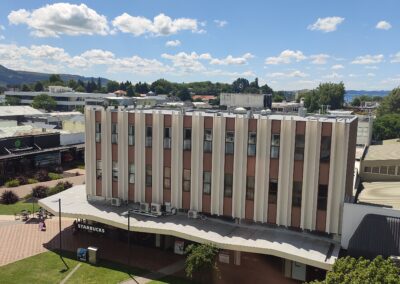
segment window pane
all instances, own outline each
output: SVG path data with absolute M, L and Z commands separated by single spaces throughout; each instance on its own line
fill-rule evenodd
M 172 130 L 168 127 L 165 127 L 164 130 L 164 138 L 171 138 L 171 135 L 170 130 Z
M 256 154 L 256 145 L 254 144 L 249 144 L 248 147 L 248 156 L 255 156 Z
M 171 175 L 171 169 L 169 167 L 165 167 L 164 170 L 164 177 L 170 177 Z
M 190 181 L 184 181 L 183 184 L 183 191 L 190 191 Z
M 377 173 L 378 175 L 380 170 L 379 167 L 373 167 L 372 169 L 372 173 Z
M 268 203 L 271 204 L 276 204 L 277 202 L 277 198 L 278 184 L 277 180 L 270 180 L 269 184 L 269 188 Z
M 133 135 L 129 135 L 128 138 L 128 145 L 133 146 L 134 144 L 134 136 Z
M 364 172 L 370 173 L 371 171 L 371 167 L 364 167 Z
M 226 134 L 226 142 L 232 142 L 233 144 L 234 140 L 234 132 L 232 131 L 227 131 Z
M 228 154 L 234 154 L 234 144 L 232 143 L 225 143 L 225 153 Z
M 212 130 L 210 129 L 205 129 L 204 132 L 204 140 L 208 141 L 212 141 Z
M 209 153 L 213 152 L 212 151 L 212 142 L 210 141 L 204 141 L 204 152 Z
M 171 138 L 164 138 L 164 148 L 166 149 L 170 149 L 171 147 Z
M 250 132 L 248 138 L 248 143 L 251 144 L 256 144 L 256 133 L 254 132 Z
M 135 183 L 135 175 L 133 174 L 129 174 L 129 183 L 133 183 L 131 184 Z
M 380 174 L 388 174 L 388 167 L 386 166 L 381 166 L 380 169 Z
M 211 194 L 211 184 L 207 183 L 206 183 L 204 184 L 203 185 L 203 193 L 208 195 Z
M 134 164 L 130 164 L 129 167 L 129 173 L 133 173 L 134 175 L 135 171 L 135 167 Z
M 224 177 L 224 197 L 232 197 L 232 190 L 233 176 L 230 174 L 225 174 Z
M 281 147 L 277 146 L 272 146 L 271 149 L 271 158 L 279 158 L 279 148 Z
M 183 172 L 183 179 L 187 181 L 190 181 L 191 177 L 191 171 L 186 169 L 184 169 Z
M 328 186 L 326 185 L 319 185 L 318 194 L 317 208 L 320 210 L 326 210 L 327 206 L 327 202 Z
M 211 183 L 211 172 L 204 172 L 203 179 L 203 183 Z
M 331 139 L 331 137 L 329 136 L 322 136 L 321 141 L 321 147 L 320 160 L 323 161 L 329 161 L 330 157 Z
M 395 175 L 395 166 L 389 166 L 388 169 L 388 174 L 391 175 Z
M 129 125 L 128 128 L 128 134 L 130 135 L 134 135 L 134 126 L 133 125 Z
M 170 189 L 170 179 L 168 178 L 164 178 L 164 188 L 166 189 Z
M 271 145 L 276 146 L 280 146 L 280 134 L 272 134 L 271 141 Z
M 96 169 L 100 169 L 101 170 L 102 169 L 102 165 L 101 160 L 97 160 L 96 163 Z
M 292 206 L 295 207 L 301 207 L 302 193 L 302 182 L 293 182 L 293 189 L 292 202 Z

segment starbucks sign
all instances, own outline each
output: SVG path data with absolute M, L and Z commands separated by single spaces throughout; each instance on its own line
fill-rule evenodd
M 79 223 L 78 221 L 77 225 L 78 229 L 87 231 L 92 232 L 100 233 L 104 234 L 105 233 L 105 229 L 99 226 L 95 226 L 86 224 L 84 223 Z

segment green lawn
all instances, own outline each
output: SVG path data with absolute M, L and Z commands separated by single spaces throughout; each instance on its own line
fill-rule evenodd
M 64 271 L 65 267 L 58 254 L 51 252 L 46 252 L 7 265 L 0 268 L 0 284 L 38 283 L 43 284 L 50 283 L 48 284 L 58 283 L 68 275 L 79 262 L 74 257 L 72 253 L 68 253 L 68 257 L 63 258 L 68 265 L 70 270 Z M 113 263 L 106 261 L 102 261 L 97 265 L 91 265 L 87 263 L 83 263 L 68 280 L 66 283 L 71 284 L 85 283 L 86 284 L 116 284 L 131 278 L 126 267 L 119 264 Z M 167 283 L 176 284 L 187 284 L 191 282 L 171 276 L 167 276 L 157 281 L 152 281 L 151 283 L 163 284 Z M 144 269 L 130 268 L 131 275 L 143 275 L 147 273 Z
M 23 210 L 28 210 L 32 212 L 33 207 L 32 206 L 32 202 L 27 202 L 23 200 L 21 200 L 14 204 L 9 205 L 3 204 L 0 203 L 0 215 L 13 215 L 16 213 L 20 213 L 22 209 Z M 37 211 L 39 207 L 36 202 L 35 204 L 35 211 Z

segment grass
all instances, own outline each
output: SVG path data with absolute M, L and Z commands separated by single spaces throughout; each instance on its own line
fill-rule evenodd
M 52 180 L 62 179 L 64 177 L 60 174 L 56 173 L 49 172 L 51 173 L 48 173 L 48 177 Z
M 64 279 L 80 262 L 74 259 L 73 253 L 64 253 L 64 260 L 70 268 L 64 272 L 65 267 L 58 254 L 54 252 L 49 251 L 1 267 L 0 272 L 0 283 L 4 284 L 21 283 L 36 283 L 47 284 L 58 283 Z M 127 267 L 122 265 L 106 261 L 102 261 L 97 265 L 92 265 L 87 263 L 83 263 L 68 280 L 67 284 L 83 283 L 88 284 L 99 284 L 103 283 L 112 284 L 116 284 L 129 279 L 131 277 L 128 273 Z M 157 281 L 152 281 L 151 284 L 187 284 L 192 283 L 187 280 L 171 276 L 167 276 Z M 142 275 L 148 272 L 137 268 L 130 268 L 130 272 L 132 276 L 137 275 Z
M 22 209 L 23 210 L 27 210 L 32 211 L 33 208 L 32 203 L 33 202 L 27 202 L 26 200 L 22 200 L 12 204 L 10 204 L 8 205 L 0 203 L 0 215 L 13 215 L 16 213 L 20 213 Z M 35 211 L 39 210 L 38 209 L 38 206 L 36 202 L 35 203 Z

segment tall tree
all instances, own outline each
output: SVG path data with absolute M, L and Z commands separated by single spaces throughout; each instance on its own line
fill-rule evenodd
M 42 82 L 38 81 L 39 82 L 36 82 L 34 86 L 34 90 L 37 92 L 43 91 L 44 89 Z
M 148 84 L 144 82 L 145 83 L 137 82 L 139 83 L 135 84 L 135 91 L 140 94 L 144 94 L 148 93 L 150 89 L 149 90 L 149 86 Z
M 61 75 L 56 74 L 52 74 L 51 76 L 50 74 L 49 81 L 51 83 L 63 82 L 62 81 L 62 80 L 60 76 Z
M 382 140 L 389 139 L 400 138 L 400 113 L 391 113 L 387 114 L 381 115 L 376 118 L 373 123 L 373 135 L 375 140 Z
M 341 83 L 322 83 L 317 87 L 316 92 L 318 93 L 320 106 L 321 105 L 330 105 L 330 109 L 338 109 L 342 108 L 344 102 L 345 88 L 343 82 L 339 82 Z
M 101 79 L 102 78 L 98 77 L 97 82 L 97 90 L 100 91 L 102 87 Z
M 118 90 L 119 88 L 119 83 L 115 81 L 108 81 L 107 84 L 107 91 L 108 93 L 112 93 Z
M 21 89 L 23 90 L 21 91 L 27 92 L 31 91 L 30 87 L 26 84 L 23 84 Z
M 273 92 L 272 88 L 270 87 L 266 84 L 262 86 L 261 85 L 261 90 L 263 94 L 272 94 Z
M 187 87 L 183 87 L 178 93 L 178 97 L 183 101 L 187 101 L 191 99 L 191 97 L 189 89 Z
M 388 95 L 384 97 L 377 111 L 378 116 L 391 113 L 396 113 L 400 114 L 400 87 L 393 89 Z
M 51 111 L 55 109 L 57 105 L 56 101 L 50 96 L 46 94 L 41 94 L 36 96 L 35 96 L 32 103 L 32 107 L 38 109 L 43 109 L 47 111 Z
M 247 87 L 248 88 L 250 85 L 250 84 L 248 80 L 244 78 L 237 78 L 232 84 L 232 89 L 234 93 L 243 93 Z

